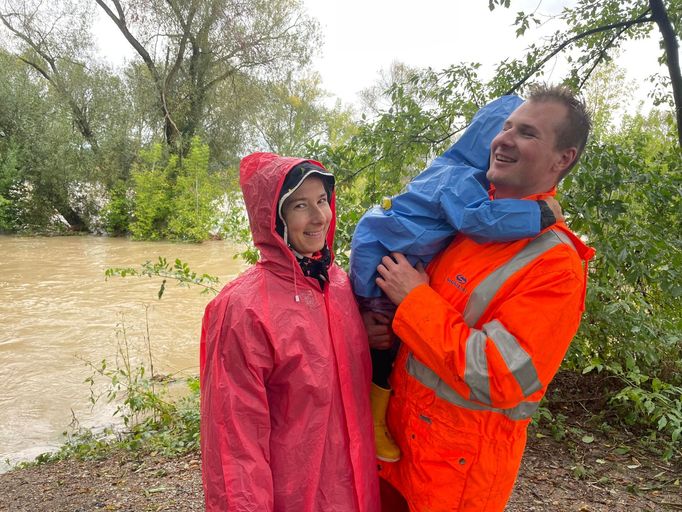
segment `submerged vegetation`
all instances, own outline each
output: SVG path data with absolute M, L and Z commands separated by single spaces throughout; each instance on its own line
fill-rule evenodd
M 75 416 L 69 430 L 64 433 L 66 440 L 58 451 L 45 453 L 37 457 L 36 462 L 43 463 L 75 457 L 82 459 L 96 459 L 108 456 L 114 450 L 139 451 L 167 456 L 174 456 L 199 449 L 199 381 L 197 377 L 182 378 L 155 373 L 152 343 L 149 334 L 149 324 L 141 344 L 128 337 L 124 320 L 121 320 L 117 335 L 117 353 L 115 361 L 102 360 L 97 363 L 85 361 L 92 374 L 84 380 L 90 387 L 90 401 L 93 407 L 100 401 L 115 405 L 113 416 L 115 424 L 101 430 L 81 428 Z M 158 275 L 168 276 L 163 267 L 157 264 Z M 206 277 L 198 279 L 191 278 L 191 282 L 199 285 Z M 182 283 L 185 275 L 176 271 L 178 281 Z M 165 278 L 158 293 L 159 299 L 163 294 Z M 208 275 L 208 281 L 215 283 L 216 279 Z M 176 262 L 176 266 L 188 268 L 181 263 Z M 122 271 L 119 275 L 129 275 Z

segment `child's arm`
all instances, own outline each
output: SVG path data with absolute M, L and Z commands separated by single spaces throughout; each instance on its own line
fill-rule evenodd
M 501 242 L 536 236 L 541 230 L 556 222 L 556 217 L 546 202 L 520 199 L 506 199 L 490 200 L 488 193 L 488 185 L 484 171 L 464 166 L 454 166 L 449 174 L 443 176 L 438 197 L 442 213 L 454 231 L 461 232 L 478 242 Z
M 428 170 L 428 176 L 421 175 L 408 185 L 406 191 L 394 197 L 389 208 L 374 207 L 363 216 L 356 227 L 351 246 L 350 277 L 354 292 L 360 297 L 378 297 L 381 293 L 374 281 L 377 275 L 376 268 L 383 256 L 393 252 L 404 253 L 413 265 L 418 261 L 427 263 L 450 242 L 456 233 L 460 231 L 479 242 L 513 240 L 534 236 L 556 220 L 550 208 L 537 201 L 512 199 L 490 200 L 485 172 L 465 165 L 452 165 L 448 159 L 437 159 Z

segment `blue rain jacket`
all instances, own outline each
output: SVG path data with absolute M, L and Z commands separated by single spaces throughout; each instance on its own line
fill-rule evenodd
M 515 199 L 490 200 L 489 183 L 486 178 L 492 140 L 500 132 L 506 118 L 524 101 L 517 96 L 504 96 L 491 102 L 479 110 L 463 135 L 444 153 L 435 159 L 430 166 L 410 182 L 404 192 L 393 197 L 391 207 L 386 209 L 376 206 L 367 211 L 356 226 L 351 245 L 350 276 L 354 292 L 361 297 L 377 297 L 382 294 L 375 282 L 377 275 L 376 269 L 382 257 L 392 252 L 402 252 L 414 266 L 419 260 L 426 264 L 449 243 L 457 232 L 461 232 L 478 242 L 501 242 L 536 236 L 541 230 L 540 206 L 535 201 Z

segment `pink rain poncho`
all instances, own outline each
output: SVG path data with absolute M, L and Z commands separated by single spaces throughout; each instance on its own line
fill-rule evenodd
M 378 483 L 369 399 L 371 374 L 367 339 L 346 274 L 332 262 L 324 292 L 315 278 L 305 277 L 294 255 L 275 230 L 277 198 L 287 171 L 305 160 L 257 152 L 241 160 L 240 180 L 254 241 L 260 252 L 261 260 L 228 285 L 207 306 L 203 322 L 201 344 L 201 444 L 206 511 L 374 512 L 379 510 Z M 326 239 L 332 248 L 334 225 L 333 219 Z M 334 197 L 329 204 L 334 214 Z

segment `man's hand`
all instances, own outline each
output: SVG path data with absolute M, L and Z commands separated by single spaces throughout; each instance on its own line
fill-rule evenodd
M 557 223 L 565 220 L 563 216 L 562 209 L 560 205 L 554 197 L 548 197 L 543 199 L 551 210 L 555 217 Z
M 377 268 L 380 277 L 376 278 L 376 282 L 379 287 L 394 304 L 399 305 L 409 292 L 416 287 L 422 284 L 429 284 L 429 278 L 420 261 L 414 269 L 405 256 L 399 253 L 391 253 L 391 256 L 384 256 L 381 263 Z
M 390 319 L 383 314 L 368 310 L 362 312 L 362 318 L 367 332 L 370 347 L 374 349 L 386 349 L 390 348 L 394 340 L 393 334 L 390 325 Z

